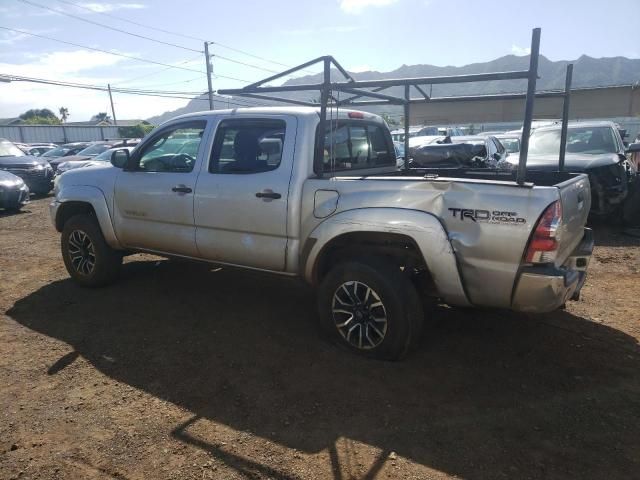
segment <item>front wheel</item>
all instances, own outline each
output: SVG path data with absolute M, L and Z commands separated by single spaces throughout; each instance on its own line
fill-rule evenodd
M 61 247 L 63 259 L 67 270 L 71 277 L 79 284 L 86 287 L 96 287 L 108 285 L 117 278 L 122 262 L 122 254 L 111 248 L 105 241 L 96 218 L 89 214 L 80 214 L 72 217 L 65 223 L 61 238 Z
M 396 360 L 401 358 L 418 342 L 424 318 L 422 307 L 417 291 L 414 286 L 400 268 L 384 261 L 348 261 L 333 268 L 323 280 L 319 288 L 318 305 L 322 329 L 338 343 L 360 354 L 383 360 Z

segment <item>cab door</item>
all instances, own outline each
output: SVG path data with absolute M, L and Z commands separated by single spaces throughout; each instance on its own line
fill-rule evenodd
M 223 118 L 217 126 L 208 166 L 204 168 L 198 180 L 194 209 L 197 247 L 201 257 L 226 263 L 275 271 L 284 271 L 287 245 L 287 228 L 289 184 L 292 172 L 297 122 L 296 117 L 280 115 Z
M 114 198 L 114 227 L 119 240 L 125 247 L 189 256 L 197 256 L 194 221 L 194 191 L 205 148 L 204 144 L 207 120 L 189 120 L 168 125 L 156 132 L 133 153 L 127 165 L 116 179 Z

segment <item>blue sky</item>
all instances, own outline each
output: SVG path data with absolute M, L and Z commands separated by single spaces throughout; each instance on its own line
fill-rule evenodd
M 526 55 L 532 27 L 543 27 L 541 53 L 554 60 L 573 59 L 585 54 L 595 57 L 626 56 L 640 58 L 640 30 L 632 21 L 640 16 L 639 0 L 579 1 L 518 1 L 424 0 L 275 0 L 269 1 L 123 0 L 110 2 L 74 0 L 26 0 L 75 16 L 199 51 L 203 42 L 133 25 L 96 12 L 122 17 L 132 21 L 209 40 L 283 64 L 294 65 L 323 54 L 333 54 L 347 69 L 388 71 L 405 64 L 461 65 L 489 60 L 508 54 Z M 167 68 L 0 29 L 0 73 L 93 84 L 150 89 L 185 91 L 205 91 L 206 77 L 195 72 Z M 0 0 L 0 25 L 108 51 L 198 70 L 204 69 L 204 57 L 198 53 L 152 42 L 107 29 L 17 0 Z M 15 116 L 30 108 L 69 108 L 71 121 L 85 120 L 95 113 L 108 110 L 108 96 L 101 92 L 13 82 L 0 84 L 0 117 Z M 116 113 L 119 118 L 144 118 L 183 106 L 188 100 L 115 94 Z M 256 80 L 270 74 L 266 71 L 214 57 L 214 88 L 238 87 L 244 84 L 221 77 Z M 273 71 L 284 67 L 213 44 L 212 53 Z

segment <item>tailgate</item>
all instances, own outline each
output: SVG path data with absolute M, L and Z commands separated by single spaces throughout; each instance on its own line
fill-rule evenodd
M 584 230 L 591 204 L 590 186 L 587 174 L 583 174 L 556 185 L 559 191 L 562 208 L 562 223 L 560 227 L 558 238 L 559 242 L 559 248 L 556 265 L 562 265 L 566 259 L 580 242 L 584 235 Z

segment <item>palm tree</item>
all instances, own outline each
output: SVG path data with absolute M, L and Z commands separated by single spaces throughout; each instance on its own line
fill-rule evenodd
M 65 123 L 69 115 L 69 111 L 67 107 L 60 107 L 59 110 L 59 112 L 62 122 Z

